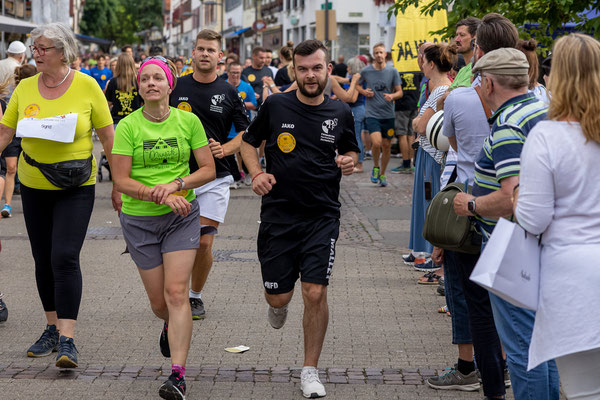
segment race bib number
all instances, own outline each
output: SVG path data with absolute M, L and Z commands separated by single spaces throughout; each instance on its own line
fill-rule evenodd
M 76 129 L 78 113 L 69 113 L 69 114 L 45 118 L 24 118 L 18 122 L 16 132 L 16 137 L 35 138 L 67 143 L 73 143 Z

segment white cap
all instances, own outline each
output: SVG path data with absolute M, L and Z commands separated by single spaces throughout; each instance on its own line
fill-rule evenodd
M 8 53 L 17 54 L 21 54 L 26 52 L 26 46 L 20 41 L 14 41 L 12 42 L 11 42 L 7 50 Z

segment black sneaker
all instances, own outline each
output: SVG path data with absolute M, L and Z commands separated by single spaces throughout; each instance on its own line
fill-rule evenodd
M 64 336 L 60 336 L 59 346 L 58 353 L 56 361 L 56 366 L 59 368 L 78 368 L 77 357 L 78 352 L 74 344 L 73 338 L 69 338 Z
M 47 325 L 46 328 L 40 338 L 29 348 L 27 352 L 27 356 L 36 358 L 39 357 L 47 356 L 54 352 L 58 351 L 59 334 L 56 325 Z
M 2 294 L 0 294 L 0 322 L 5 322 L 7 319 L 8 315 L 8 311 L 6 305 L 2 299 Z
M 162 329 L 159 341 L 160 350 L 162 355 L 167 358 L 171 356 L 169 343 L 168 340 L 168 324 L 169 323 L 165 322 Z
M 193 298 L 189 298 L 192 314 L 192 318 L 193 320 L 197 320 L 204 319 L 206 314 L 205 311 L 204 305 L 202 299 Z
M 185 400 L 186 385 L 185 380 L 178 371 L 172 373 L 169 377 L 161 386 L 159 390 L 159 394 L 161 398 L 169 400 Z

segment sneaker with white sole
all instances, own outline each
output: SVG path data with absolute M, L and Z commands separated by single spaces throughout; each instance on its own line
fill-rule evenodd
M 303 367 L 301 374 L 301 379 L 300 386 L 302 393 L 305 398 L 316 398 L 325 397 L 326 395 L 325 389 L 319 378 L 318 370 L 314 367 Z
M 12 210 L 10 205 L 6 204 L 5 204 L 3 208 L 1 209 L 0 213 L 3 218 L 10 218 L 12 215 Z
M 433 389 L 444 390 L 478 391 L 480 387 L 480 383 L 477 375 L 477 371 L 473 371 L 467 375 L 463 374 L 455 368 L 451 368 L 445 373 L 439 376 L 426 379 L 426 384 Z
M 282 328 L 286 321 L 288 312 L 288 304 L 280 308 L 275 308 L 269 305 L 268 310 L 268 320 L 270 324 L 273 328 L 278 329 Z

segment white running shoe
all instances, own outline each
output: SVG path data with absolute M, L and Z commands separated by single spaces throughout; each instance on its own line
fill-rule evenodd
M 288 304 L 280 308 L 275 308 L 269 305 L 268 310 L 268 320 L 270 324 L 273 328 L 278 329 L 282 328 L 286 321 L 288 312 Z
M 326 395 L 325 389 L 323 385 L 320 381 L 317 368 L 313 367 L 303 367 L 301 374 L 301 379 L 300 386 L 302 393 L 305 398 L 316 398 L 325 397 Z

